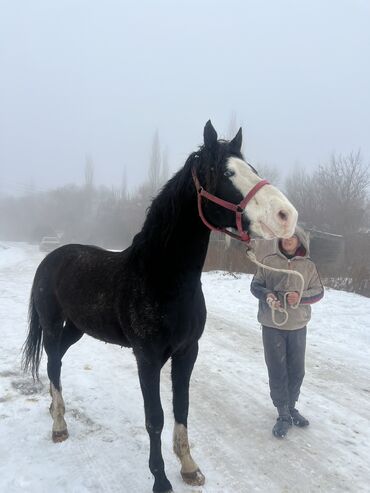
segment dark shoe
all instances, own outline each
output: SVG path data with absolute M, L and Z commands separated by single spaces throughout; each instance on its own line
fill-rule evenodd
M 272 432 L 275 437 L 280 438 L 284 438 L 287 434 L 289 429 L 292 425 L 292 418 L 289 416 L 279 416 L 276 423 L 273 428 Z
M 298 410 L 294 408 L 295 409 L 290 409 L 290 414 L 294 425 L 300 427 L 305 427 L 309 425 L 309 421 L 303 416 L 300 414 Z

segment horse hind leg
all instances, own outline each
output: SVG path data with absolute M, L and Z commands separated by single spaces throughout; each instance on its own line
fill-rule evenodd
M 52 439 L 54 443 L 58 443 L 66 440 L 69 435 L 67 425 L 64 418 L 65 410 L 65 406 L 64 401 L 62 395 L 61 386 L 59 390 L 55 387 L 53 383 L 50 383 L 50 394 L 52 398 L 52 402 L 49 409 L 53 420 L 52 433 Z
M 52 435 L 52 439 L 54 443 L 62 442 L 69 437 L 67 425 L 64 418 L 65 410 L 65 406 L 62 394 L 62 389 L 60 380 L 61 368 L 62 364 L 61 360 L 68 348 L 82 337 L 83 333 L 76 328 L 70 321 L 67 321 L 63 328 L 63 324 L 57 324 L 61 327 L 51 336 L 49 332 L 44 332 L 44 346 L 48 357 L 47 370 L 50 381 L 50 393 L 52 400 L 50 407 L 50 413 L 53 420 Z
M 47 366 L 47 371 L 50 382 L 50 393 L 52 400 L 49 410 L 53 420 L 52 433 L 52 439 L 54 443 L 66 440 L 68 437 L 67 425 L 64 419 L 65 410 L 65 406 L 62 394 L 62 390 L 60 380 L 61 366 L 60 343 L 62 324 L 58 324 L 60 326 L 60 333 L 54 334 L 44 330 L 44 347 L 48 357 Z

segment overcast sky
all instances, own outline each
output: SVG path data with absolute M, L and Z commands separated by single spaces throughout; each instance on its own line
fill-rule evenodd
M 366 161 L 370 161 L 370 10 L 368 0 L 227 0 L 156 1 L 70 0 L 0 0 L 0 191 L 19 192 L 33 183 L 36 189 L 44 189 L 70 182 L 83 183 L 86 154 L 94 160 L 96 183 L 120 184 L 125 166 L 129 185 L 134 186 L 146 177 L 152 139 L 157 128 L 162 146 L 168 148 L 171 171 L 176 170 L 202 141 L 203 125 L 210 118 L 221 135 L 226 135 L 232 112 L 243 126 L 246 158 L 255 163 L 266 163 L 288 170 L 297 165 L 312 167 L 328 158 L 333 151 L 344 153 L 361 148 Z

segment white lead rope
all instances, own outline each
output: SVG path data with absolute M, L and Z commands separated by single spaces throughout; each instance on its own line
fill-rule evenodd
M 304 288 L 304 279 L 303 275 L 299 272 L 294 270 L 282 269 L 274 268 L 261 263 L 257 259 L 254 252 L 250 249 L 246 249 L 246 254 L 249 259 L 258 266 L 264 269 L 283 273 L 292 274 L 298 276 L 301 282 L 301 287 L 299 291 L 299 297 L 297 303 L 293 305 L 289 305 L 291 309 L 297 309 L 300 303 L 302 296 Z M 290 292 L 285 292 L 283 299 L 283 306 L 276 307 L 273 303 L 268 303 L 272 311 L 272 320 L 275 325 L 279 327 L 285 325 L 289 317 L 287 309 L 287 297 Z M 275 316 L 276 311 L 283 314 L 283 322 L 277 322 Z

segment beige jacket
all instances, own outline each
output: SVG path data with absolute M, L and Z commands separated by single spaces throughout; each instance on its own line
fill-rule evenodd
M 301 228 L 297 227 L 295 233 L 300 238 L 301 245 L 297 250 L 295 256 L 289 259 L 283 254 L 279 247 L 279 241 L 276 239 L 275 249 L 275 253 L 268 255 L 263 259 L 262 263 L 275 268 L 295 270 L 301 273 L 304 278 L 304 287 L 301 302 L 297 309 L 293 309 L 287 304 L 288 318 L 287 323 L 280 327 L 273 323 L 271 309 L 266 301 L 267 294 L 273 292 L 283 304 L 284 293 L 291 291 L 295 291 L 299 292 L 301 286 L 301 282 L 297 276 L 266 270 L 259 267 L 251 283 L 251 293 L 259 299 L 258 321 L 264 326 L 278 328 L 284 330 L 294 330 L 302 328 L 308 323 L 311 317 L 311 307 L 310 305 L 320 300 L 324 294 L 324 290 L 314 262 L 309 257 L 309 244 L 307 236 Z M 276 312 L 275 319 L 278 322 L 282 320 L 282 314 Z

